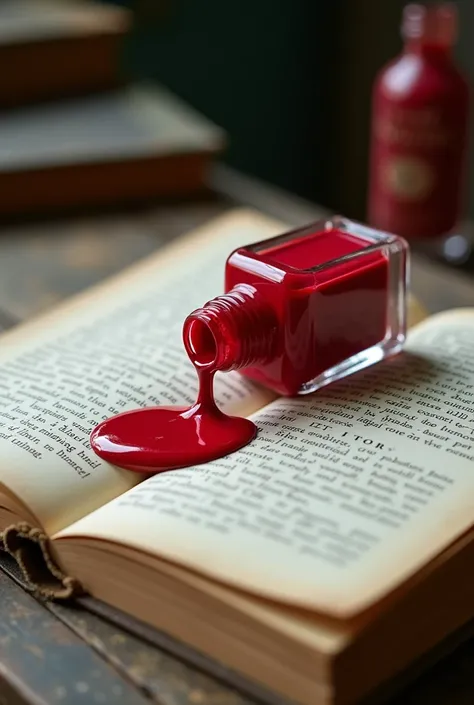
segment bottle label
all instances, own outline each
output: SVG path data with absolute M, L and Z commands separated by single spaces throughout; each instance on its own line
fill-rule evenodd
M 409 106 L 396 105 L 380 94 L 374 105 L 373 133 L 372 142 L 371 186 L 369 206 L 371 225 L 406 236 L 420 236 L 439 235 L 450 230 L 456 224 L 460 201 L 465 141 L 465 117 L 457 104 Z
M 450 144 L 456 141 L 456 137 L 440 110 L 432 107 L 412 108 L 397 106 L 387 106 L 375 123 L 375 134 L 382 142 L 408 149 L 435 151 L 449 149 Z
M 417 157 L 403 156 L 395 156 L 391 159 L 388 159 L 382 166 L 382 176 L 384 190 L 398 200 L 414 202 L 426 199 L 432 192 L 434 188 L 436 179 L 436 175 L 429 161 Z

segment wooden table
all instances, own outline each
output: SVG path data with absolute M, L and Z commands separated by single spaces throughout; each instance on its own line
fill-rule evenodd
M 250 206 L 292 225 L 301 225 L 325 216 L 323 209 L 219 166 L 212 176 L 214 191 L 206 200 L 145 208 L 132 212 L 85 216 L 39 223 L 4 226 L 0 228 L 0 308 L 16 318 L 29 318 L 151 253 L 177 236 L 238 205 Z M 419 257 L 414 257 L 412 269 L 413 291 L 431 312 L 459 306 L 474 305 L 474 278 Z
M 51 606 L 39 603 L 6 575 L 0 572 L 0 704 L 92 703 L 138 705 L 254 705 L 257 701 L 212 679 L 201 670 L 174 657 L 167 649 L 150 645 L 147 634 L 139 638 L 80 607 Z M 0 306 L 5 312 L 4 320 L 28 318 L 147 255 L 173 238 L 237 205 L 251 206 L 293 225 L 303 224 L 322 216 L 323 212 L 314 206 L 220 167 L 211 177 L 214 194 L 198 202 L 148 207 L 133 212 L 84 216 L 41 223 L 3 226 L 0 241 Z M 391 705 L 472 705 L 474 701 L 474 640 L 468 642 L 427 673 L 406 691 L 390 701 Z M 474 280 L 415 256 L 412 270 L 413 290 L 430 312 L 458 306 L 474 305 Z

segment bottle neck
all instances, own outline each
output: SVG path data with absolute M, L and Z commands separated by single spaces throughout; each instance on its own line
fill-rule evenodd
M 415 54 L 434 61 L 451 62 L 452 58 L 452 47 L 434 42 L 425 41 L 418 39 L 409 39 L 405 42 L 404 53 Z
M 436 60 L 449 60 L 457 35 L 457 9 L 453 3 L 444 2 L 428 6 L 417 4 L 410 4 L 405 7 L 402 23 L 402 35 L 405 41 L 405 52 L 413 53 Z
M 278 328 L 278 321 L 275 311 L 262 295 L 251 285 L 239 284 L 224 295 L 216 297 L 189 315 L 184 322 L 183 337 L 185 347 L 190 359 L 197 368 L 206 368 L 214 370 L 227 371 L 239 369 L 271 360 L 276 355 Z

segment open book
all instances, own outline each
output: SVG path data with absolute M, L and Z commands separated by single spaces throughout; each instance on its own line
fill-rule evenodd
M 412 329 L 405 352 L 312 395 L 296 399 L 278 398 L 231 372 L 216 378 L 217 400 L 229 412 L 252 416 L 260 433 L 250 446 L 210 464 L 165 473 L 146 479 L 102 462 L 90 450 L 88 436 L 95 423 L 121 411 L 145 405 L 194 402 L 197 384 L 180 342 L 184 315 L 222 291 L 223 261 L 234 247 L 282 232 L 285 226 L 248 211 L 236 211 L 201 229 L 124 274 L 2 337 L 0 349 L 0 524 L 5 544 L 34 583 L 43 575 L 36 560 L 41 550 L 55 579 L 42 590 L 49 595 L 70 595 L 78 585 L 98 598 L 157 627 L 272 690 L 306 705 L 354 702 L 407 666 L 474 615 L 474 561 L 474 310 L 459 310 L 429 318 Z

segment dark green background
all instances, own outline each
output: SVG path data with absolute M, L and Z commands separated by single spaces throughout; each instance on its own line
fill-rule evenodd
M 319 0 L 177 0 L 165 2 L 158 0 L 139 0 L 135 2 L 116 2 L 136 10 L 136 25 L 124 51 L 124 66 L 131 75 L 158 79 L 226 130 L 230 137 L 226 160 L 233 166 L 320 202 L 329 201 L 327 174 L 329 155 L 331 116 L 327 106 L 332 88 L 331 76 L 337 63 L 333 43 L 338 2 Z

